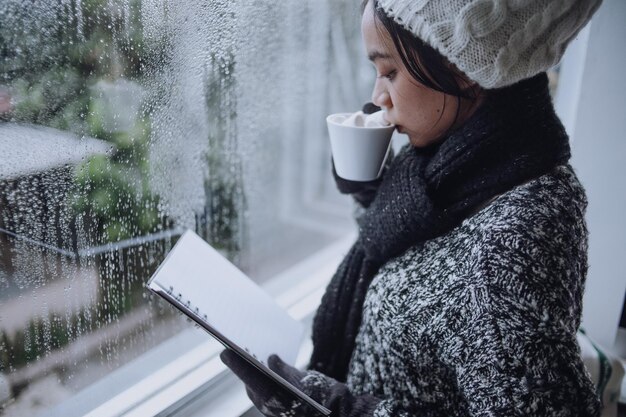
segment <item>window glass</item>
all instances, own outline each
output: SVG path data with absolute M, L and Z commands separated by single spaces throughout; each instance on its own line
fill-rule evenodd
M 325 116 L 331 112 L 357 110 L 368 98 L 373 72 L 362 56 L 359 28 L 359 0 L 256 1 L 92 0 L 29 1 L 3 0 L 0 4 L 0 415 L 32 415 L 71 400 L 77 393 L 191 326 L 170 307 L 146 293 L 144 284 L 184 229 L 192 228 L 260 283 L 346 234 L 351 227 L 349 198 L 337 194 L 332 180 Z

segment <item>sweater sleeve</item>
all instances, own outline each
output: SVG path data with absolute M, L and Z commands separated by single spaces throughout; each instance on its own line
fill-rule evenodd
M 553 315 L 549 310 L 535 309 L 496 293 L 497 289 L 473 287 L 457 302 L 466 304 L 448 312 L 449 316 L 443 332 L 448 342 L 440 347 L 443 361 L 453 370 L 459 390 L 467 402 L 471 416 L 599 416 L 598 401 L 595 390 L 584 368 L 575 336 L 564 322 Z
M 581 289 L 584 281 L 585 249 L 584 230 L 581 235 L 562 224 L 551 229 L 548 225 L 534 229 L 531 225 L 515 230 L 500 229 L 485 235 L 485 250 L 472 254 L 473 266 L 464 277 L 460 277 L 450 294 L 451 299 L 433 327 L 433 338 L 437 341 L 439 359 L 450 368 L 471 416 L 597 416 L 600 412 L 599 401 L 594 387 L 583 364 L 576 336 L 580 321 Z
M 453 315 L 455 323 L 448 323 L 448 344 L 442 348 L 441 354 L 456 377 L 456 384 L 467 408 L 463 416 L 482 417 L 528 417 L 533 416 L 556 417 L 596 417 L 600 415 L 599 399 L 581 361 L 580 354 L 575 340 L 556 326 L 541 324 L 542 320 L 528 320 L 520 315 L 519 311 L 504 319 L 501 312 L 488 312 L 471 296 L 466 299 L 468 310 L 474 308 L 481 312 L 468 314 L 460 309 Z M 394 399 L 385 399 L 377 404 L 372 417 L 383 417 L 444 416 L 436 410 L 415 403 L 409 408 Z M 476 296 L 480 297 L 479 290 L 474 288 Z M 520 330 L 532 326 L 532 331 Z M 508 306 L 500 306 L 502 312 Z M 509 323 L 504 325 L 503 320 Z

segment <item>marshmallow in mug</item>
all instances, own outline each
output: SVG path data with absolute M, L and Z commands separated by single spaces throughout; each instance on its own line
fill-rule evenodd
M 360 127 L 385 127 L 390 125 L 384 118 L 384 109 L 379 111 L 371 114 L 366 114 L 362 111 L 358 111 L 349 115 L 343 121 L 335 120 L 342 125 Z

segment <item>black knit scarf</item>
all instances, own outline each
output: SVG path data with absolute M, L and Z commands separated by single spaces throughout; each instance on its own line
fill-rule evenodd
M 380 267 L 415 244 L 444 234 L 456 226 L 475 209 L 490 198 L 526 181 L 539 176 L 568 161 L 570 154 L 568 138 L 554 111 L 549 93 L 547 75 L 543 73 L 537 76 L 503 89 L 491 91 L 484 103 L 462 127 L 448 135 L 435 147 L 420 149 L 408 145 L 403 148 L 390 164 L 373 199 L 359 220 L 359 237 L 339 267 L 328 286 L 313 323 L 313 338 L 314 348 L 309 368 L 322 372 L 340 381 L 345 381 L 358 330 L 361 323 L 363 304 L 368 286 Z

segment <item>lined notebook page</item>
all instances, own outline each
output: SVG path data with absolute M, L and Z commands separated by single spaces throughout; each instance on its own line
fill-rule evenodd
M 171 291 L 173 296 L 179 298 L 193 311 L 197 311 L 201 316 L 205 316 L 209 325 L 266 364 L 270 354 L 276 353 L 287 363 L 294 365 L 304 333 L 302 324 L 295 320 L 254 282 L 207 243 L 192 231 L 186 231 L 147 284 L 154 289 L 160 288 L 164 291 Z

